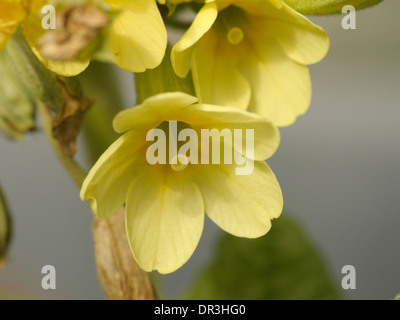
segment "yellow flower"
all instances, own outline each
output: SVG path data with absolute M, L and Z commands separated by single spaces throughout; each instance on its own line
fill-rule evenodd
M 236 236 L 254 238 L 264 235 L 270 228 L 272 219 L 279 217 L 283 206 L 281 189 L 272 171 L 264 161 L 276 151 L 280 141 L 279 131 L 271 124 L 259 116 L 233 108 L 198 104 L 196 98 L 182 93 L 175 92 L 156 95 L 137 107 L 122 112 L 114 119 L 114 127 L 117 132 L 124 133 L 101 157 L 92 169 L 83 184 L 81 192 L 81 200 L 90 200 L 92 210 L 101 218 L 108 218 L 126 203 L 126 230 L 133 254 L 139 265 L 146 271 L 157 270 L 161 273 L 170 273 L 182 266 L 190 257 L 196 248 L 202 233 L 205 211 L 212 220 L 224 230 Z M 179 138 L 186 128 L 198 133 L 208 130 L 254 130 L 254 151 L 253 156 L 246 151 L 246 163 L 251 160 L 254 165 L 252 173 L 247 175 L 237 175 L 237 169 L 244 167 L 235 161 L 230 164 L 217 164 L 213 161 L 208 164 L 188 162 L 186 156 L 192 157 L 192 148 L 189 155 L 179 152 L 179 157 L 172 157 L 178 161 L 159 162 L 152 165 L 148 157 L 152 144 L 149 134 L 156 127 L 166 134 L 167 148 L 175 148 L 171 133 L 166 129 L 174 123 L 179 124 Z M 235 141 L 234 148 L 225 138 L 221 147 L 227 155 L 226 147 L 235 149 L 243 158 L 244 154 Z M 208 143 L 202 140 L 200 153 Z M 159 148 L 158 155 L 164 154 Z
M 0 0 L 0 50 L 2 50 L 6 44 L 8 40 L 16 31 L 21 22 L 24 20 L 27 14 L 27 1 L 23 0 Z
M 265 117 L 280 127 L 292 124 L 298 116 L 305 113 L 310 103 L 311 87 L 307 65 L 317 62 L 326 55 L 329 45 L 328 36 L 323 30 L 280 0 L 216 0 L 203 6 L 191 27 L 174 47 L 172 53 L 172 60 L 176 73 L 181 77 L 188 76 L 191 60 L 193 64 L 193 78 L 197 95 L 202 103 L 233 106 L 243 109 L 247 108 Z
M 106 40 L 108 55 L 113 62 L 122 68 L 134 72 L 142 72 L 148 69 L 152 69 L 159 65 L 163 58 L 165 52 L 167 41 L 166 30 L 155 0 L 104 0 L 105 3 L 110 6 L 111 10 L 119 12 L 106 33 Z M 51 1 L 45 0 L 32 0 L 32 6 L 30 15 L 24 24 L 24 32 L 28 41 L 36 55 L 49 69 L 59 74 L 66 76 L 71 76 L 81 73 L 88 65 L 90 60 L 59 62 L 61 61 L 51 61 L 42 57 L 38 43 L 39 39 L 43 37 L 46 32 L 41 25 L 42 14 L 40 9 Z M 66 0 L 65 5 L 69 4 Z

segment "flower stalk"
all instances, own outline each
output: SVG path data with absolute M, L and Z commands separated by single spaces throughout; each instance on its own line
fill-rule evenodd
M 46 135 L 50 145 L 58 159 L 63 166 L 69 174 L 77 187 L 80 188 L 86 176 L 86 173 L 76 161 L 71 157 L 64 154 L 60 145 L 58 141 L 53 137 L 52 130 L 52 115 L 46 107 L 44 103 L 38 103 L 37 107 L 41 120 L 42 120 L 43 130 Z
M 148 70 L 142 73 L 135 74 L 135 82 L 137 97 L 137 104 L 141 104 L 145 100 L 160 93 L 173 92 L 180 92 L 194 95 L 194 90 L 193 83 L 190 76 L 183 79 L 177 76 L 173 68 L 170 58 L 172 48 L 168 44 L 166 51 L 166 53 L 162 62 L 157 68 Z

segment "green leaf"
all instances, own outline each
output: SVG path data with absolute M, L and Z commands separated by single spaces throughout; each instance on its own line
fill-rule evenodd
M 5 49 L 0 52 L 0 73 L 2 81 L 0 88 L 0 132 L 4 133 L 6 136 L 13 139 L 22 140 L 25 133 L 34 129 L 35 125 L 34 116 L 34 104 L 30 94 L 27 90 L 24 89 L 17 76 Z
M 337 299 L 341 298 L 318 252 L 298 226 L 285 215 L 274 221 L 271 231 L 264 237 L 257 239 L 246 239 L 238 238 L 225 234 L 218 245 L 215 259 L 212 263 L 197 280 L 194 286 L 185 298 L 190 299 L 223 299 L 249 299 L 260 300 L 301 299 Z
M 400 301 L 400 294 L 399 294 L 393 299 L 396 300 Z
M 29 92 L 31 97 L 35 102 L 39 99 L 41 102 L 45 103 L 48 108 L 57 115 L 61 115 L 65 101 L 62 96 L 56 75 L 45 68 L 43 64 L 37 59 L 20 33 L 16 33 L 9 41 L 4 49 L 8 57 L 10 66 L 13 68 L 13 72 L 20 81 L 25 90 Z
M 1 187 L 0 189 L 0 269 L 1 269 L 4 263 L 9 245 L 11 237 L 11 230 L 12 228 L 11 223 L 11 219 L 10 215 L 5 198 L 2 192 Z
M 384 0 L 284 0 L 287 4 L 297 11 L 303 14 L 318 15 L 325 15 L 342 13 L 342 8 L 347 5 L 352 5 L 357 10 L 363 9 L 377 4 Z

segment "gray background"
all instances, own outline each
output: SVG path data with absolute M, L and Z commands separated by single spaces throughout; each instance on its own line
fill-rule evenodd
M 282 186 L 286 207 L 307 231 L 323 253 L 330 269 L 339 286 L 342 266 L 352 264 L 357 269 L 357 289 L 345 293 L 352 299 L 390 299 L 400 292 L 400 211 L 399 206 L 400 184 L 400 48 L 399 23 L 400 1 L 385 0 L 383 4 L 357 14 L 357 30 L 342 30 L 341 25 L 342 16 L 311 18 L 325 28 L 331 37 L 331 49 L 324 61 L 310 68 L 313 82 L 313 101 L 309 112 L 294 125 L 282 130 L 282 144 L 277 153 L 269 162 Z M 87 204 L 81 204 L 78 191 L 53 155 L 42 134 L 31 134 L 22 145 L 0 138 L 0 179 L 13 211 L 15 223 L 15 234 L 8 265 L 0 274 L 0 298 L 103 299 L 104 295 L 97 279 L 94 262 L 90 212 Z M 190 283 L 197 273 L 212 257 L 213 243 L 220 231 L 208 221 L 202 240 L 192 259 L 176 273 L 161 277 L 165 285 L 163 293 L 171 298 L 177 297 Z M 41 267 L 48 264 L 55 265 L 57 272 L 57 290 L 44 292 L 41 287 Z M 127 88 L 126 106 L 133 105 L 132 82 L 130 73 L 121 70 L 121 84 Z M 85 164 L 85 159 L 81 156 L 79 160 Z

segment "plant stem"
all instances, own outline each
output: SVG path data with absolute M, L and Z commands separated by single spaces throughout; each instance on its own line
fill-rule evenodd
M 52 148 L 55 154 L 63 166 L 70 175 L 74 182 L 77 187 L 81 188 L 83 182 L 87 174 L 75 160 L 71 157 L 64 155 L 61 149 L 59 142 L 53 138 L 52 131 L 52 117 L 46 106 L 42 103 L 38 103 L 37 109 L 39 114 L 42 121 L 43 129 Z
M 113 129 L 112 125 L 112 121 L 116 114 L 122 110 L 124 106 L 124 102 L 121 96 L 121 85 L 118 80 L 116 70 L 112 65 L 93 61 L 87 69 L 81 74 L 78 77 L 86 96 L 93 102 L 93 106 L 87 113 L 84 120 L 82 133 L 85 143 L 85 150 L 92 166 L 98 160 L 101 155 L 119 136 Z
M 172 47 L 168 44 L 165 56 L 161 64 L 156 68 L 147 70 L 144 72 L 139 74 L 135 74 L 135 84 L 137 95 L 138 104 L 150 97 L 160 93 L 171 92 L 175 92 L 177 91 L 189 94 L 194 95 L 194 88 L 191 76 L 189 75 L 184 79 L 179 78 L 175 73 L 170 58 Z

